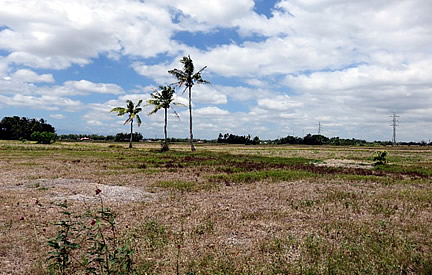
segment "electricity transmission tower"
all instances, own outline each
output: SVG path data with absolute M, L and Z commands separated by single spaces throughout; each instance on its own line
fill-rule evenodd
M 393 145 L 396 145 L 396 127 L 400 125 L 397 124 L 399 121 L 396 119 L 401 116 L 397 116 L 394 112 L 392 116 L 390 116 L 392 119 L 392 123 L 393 124 L 389 125 L 393 127 L 393 139 L 392 141 Z
M 320 135 L 321 131 L 321 124 L 319 121 L 318 126 L 318 135 Z

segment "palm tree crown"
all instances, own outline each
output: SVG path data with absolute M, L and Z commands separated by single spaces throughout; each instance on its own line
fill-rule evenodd
M 133 127 L 133 122 L 136 117 L 138 126 L 140 126 L 142 121 L 141 120 L 140 116 L 138 115 L 142 110 L 140 106 L 142 102 L 140 99 L 136 105 L 130 100 L 127 100 L 126 103 L 127 103 L 127 107 L 126 108 L 122 107 L 116 107 L 111 110 L 111 112 L 117 112 L 117 116 L 122 116 L 128 113 L 128 117 L 124 123 L 125 124 L 130 123 L 131 127 L 130 139 L 129 148 L 132 148 Z
M 171 107 L 171 103 L 176 104 L 172 102 L 174 101 L 174 99 L 173 94 L 174 96 L 175 90 L 170 86 L 159 86 L 159 90 L 154 90 L 154 91 L 151 95 L 151 99 L 146 102 L 154 106 L 154 109 L 148 114 L 150 115 L 155 113 L 159 110 L 163 108 L 164 109 L 168 109 Z
M 167 71 L 176 78 L 177 78 L 178 82 L 175 83 L 180 86 L 184 85 L 186 91 L 186 88 L 190 88 L 195 84 L 210 84 L 210 82 L 206 80 L 202 79 L 201 73 L 208 67 L 206 66 L 205 66 L 198 71 L 199 72 L 194 73 L 194 67 L 192 59 L 188 56 L 184 56 L 180 61 L 183 65 L 183 70 L 175 69 Z

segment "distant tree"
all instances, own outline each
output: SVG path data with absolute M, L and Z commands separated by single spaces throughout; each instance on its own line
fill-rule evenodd
M 289 136 L 288 136 L 276 140 L 275 143 L 278 144 L 301 144 L 303 143 L 303 139 L 299 137 Z
M 48 132 L 46 131 L 42 132 L 36 131 L 31 134 L 30 139 L 34 141 L 37 141 L 37 143 L 45 144 L 49 144 L 55 141 L 56 137 L 56 134 L 52 132 Z
M 206 66 L 202 68 L 197 72 L 195 72 L 193 62 L 190 56 L 184 56 L 180 61 L 183 65 L 183 70 L 177 69 L 169 70 L 168 73 L 174 76 L 178 80 L 177 84 L 180 88 L 183 84 L 185 87 L 184 91 L 188 90 L 189 108 L 190 139 L 191 151 L 195 151 L 195 148 L 193 142 L 192 117 L 192 104 L 191 93 L 192 87 L 196 84 L 210 84 L 210 82 L 206 80 L 202 79 L 201 72 L 206 69 Z
M 34 119 L 30 119 L 25 117 L 12 116 L 14 117 L 4 117 L 0 122 L 0 139 L 11 140 L 25 139 L 29 140 L 32 133 L 37 131 L 40 132 L 46 132 L 55 133 L 55 130 L 53 126 L 49 124 L 43 119 L 38 120 Z
M 254 145 L 260 144 L 260 140 L 258 136 L 255 136 L 252 140 L 250 135 L 244 136 L 240 136 L 232 134 L 227 133 L 223 135 L 220 132 L 217 141 L 217 143 L 239 144 Z
M 252 144 L 255 145 L 259 145 L 260 144 L 260 140 L 258 136 L 255 136 L 252 141 Z
M 112 109 L 111 112 L 117 112 L 117 116 L 122 116 L 128 113 L 128 117 L 124 123 L 125 124 L 130 123 L 130 137 L 129 148 L 132 148 L 133 130 L 133 122 L 136 117 L 138 126 L 142 125 L 141 124 L 141 119 L 138 114 L 138 113 L 142 111 L 142 108 L 138 107 L 142 104 L 142 100 L 138 100 L 140 101 L 135 105 L 132 101 L 128 100 L 125 102 L 127 103 L 127 107 L 126 108 L 122 107 L 117 107 Z
M 163 150 L 165 151 L 169 150 L 168 144 L 167 133 L 167 115 L 168 111 L 171 107 L 171 104 L 176 105 L 184 105 L 173 101 L 174 101 L 174 97 L 175 89 L 170 86 L 159 86 L 159 90 L 155 90 L 151 95 L 151 99 L 146 102 L 154 106 L 154 109 L 148 114 L 151 115 L 157 112 L 161 109 L 164 109 L 164 143 Z M 179 115 L 173 110 L 176 116 L 179 117 Z
M 113 140 L 116 142 L 125 142 L 130 140 L 130 134 L 124 133 L 117 133 L 115 137 L 112 137 L 112 141 Z M 132 141 L 134 142 L 138 142 L 144 139 L 141 133 L 135 132 L 132 136 Z
M 319 145 L 328 144 L 329 140 L 328 138 L 322 135 L 314 135 L 308 134 L 308 135 L 304 137 L 303 142 L 304 140 L 304 144 L 311 145 Z

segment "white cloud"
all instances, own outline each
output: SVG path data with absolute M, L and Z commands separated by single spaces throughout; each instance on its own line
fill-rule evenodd
M 320 72 L 316 72 L 309 75 L 304 75 L 294 76 L 290 75 L 286 77 L 285 84 L 297 89 L 310 90 L 347 90 L 355 88 L 372 88 L 387 86 L 414 85 L 428 87 L 432 84 L 432 77 L 430 76 L 429 69 L 432 65 L 432 59 L 408 65 L 401 64 L 396 68 L 388 69 L 384 67 L 373 65 L 363 65 L 353 68 L 346 69 L 341 71 Z
M 232 26 L 234 21 L 240 17 L 247 16 L 252 10 L 255 3 L 251 0 L 239 0 L 235 1 L 227 0 L 199 1 L 187 0 L 170 2 L 173 6 L 181 11 L 186 17 L 190 17 L 195 23 L 200 23 L 207 24 L 211 26 L 217 25 L 218 26 Z
M 197 116 L 201 116 L 205 117 L 206 116 L 224 116 L 229 115 L 229 112 L 225 110 L 221 109 L 217 107 L 202 107 L 204 108 L 200 108 L 193 111 L 193 114 Z
M 44 82 L 51 83 L 55 82 L 54 78 L 53 78 L 52 74 L 43 74 L 39 75 L 36 73 L 30 70 L 26 69 L 20 69 L 15 72 L 12 76 L 24 82 Z
M 169 70 L 173 69 L 173 65 L 169 64 L 148 65 L 142 62 L 134 62 L 131 66 L 137 73 L 141 75 L 149 78 L 153 80 L 157 83 L 166 83 L 170 84 L 176 82 L 175 78 L 171 77 L 168 73 L 168 69 Z
M 16 95 L 8 97 L 9 96 L 0 96 L 1 101 L 5 105 L 9 106 L 13 106 L 23 108 L 28 108 L 40 110 L 47 110 L 54 111 L 61 110 L 68 111 L 72 112 L 80 110 L 83 106 L 80 101 L 72 100 L 68 98 L 64 98 L 56 96 L 43 95 L 39 97 L 27 95 L 16 94 Z
M 274 98 L 271 98 L 259 99 L 257 103 L 259 107 L 269 110 L 281 111 L 288 112 L 293 112 L 291 111 L 294 107 L 295 108 L 303 107 L 303 103 L 295 101 L 291 98 L 289 96 L 285 95 L 286 96 L 278 96 Z
M 0 31 L 0 47 L 11 52 L 8 57 L 9 61 L 34 67 L 43 68 L 64 69 L 74 63 L 84 65 L 89 63 L 89 59 L 96 57 L 101 53 L 105 53 L 112 57 L 116 57 L 120 53 L 128 55 L 149 57 L 165 52 L 177 52 L 178 43 L 169 39 L 175 27 L 171 20 L 171 15 L 168 9 L 137 1 L 125 0 L 110 2 L 93 0 L 89 1 L 73 1 L 55 0 L 47 2 L 41 1 L 3 1 L 0 13 L 2 24 L 9 27 Z
M 85 80 L 81 80 L 79 81 L 68 81 L 64 83 L 64 87 L 68 89 L 76 90 L 80 92 L 89 93 L 97 93 L 118 94 L 123 94 L 124 92 L 122 88 L 116 84 L 106 83 L 95 83 Z
M 210 104 L 217 105 L 221 104 L 225 104 L 229 101 L 227 101 L 227 96 L 223 94 L 219 91 L 217 87 L 208 85 L 195 85 L 192 90 L 192 98 L 195 103 Z M 187 92 L 186 90 L 185 95 Z
M 63 119 L 66 117 L 62 114 L 51 114 L 50 117 L 56 119 Z

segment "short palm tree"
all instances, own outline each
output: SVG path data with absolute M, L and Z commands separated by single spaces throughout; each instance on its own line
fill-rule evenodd
M 133 128 L 133 122 L 136 117 L 138 126 L 142 125 L 141 124 L 141 119 L 138 114 L 138 113 L 142 111 L 142 108 L 138 107 L 141 105 L 142 101 L 143 100 L 139 100 L 137 104 L 135 105 L 132 101 L 128 100 L 125 102 L 127 103 L 127 107 L 126 108 L 122 107 L 117 107 L 112 109 L 111 112 L 117 112 L 117 116 L 123 116 L 124 114 L 128 114 L 128 117 L 124 124 L 130 123 L 130 137 L 129 148 L 132 148 Z
M 159 86 L 159 90 L 155 90 L 151 95 L 151 99 L 146 102 L 154 106 L 154 109 L 147 115 L 151 115 L 164 108 L 164 143 L 163 150 L 165 151 L 169 150 L 167 136 L 167 115 L 168 111 L 171 107 L 171 104 L 176 105 L 184 105 L 173 101 L 174 101 L 174 97 L 175 89 L 170 86 Z M 179 117 L 177 113 L 173 110 L 176 116 Z
M 183 70 L 175 69 L 167 71 L 179 81 L 175 83 L 180 87 L 183 85 L 185 86 L 183 93 L 188 90 L 189 107 L 190 123 L 190 140 L 191 150 L 195 152 L 195 148 L 193 142 L 192 119 L 191 91 L 192 87 L 196 84 L 210 84 L 210 82 L 206 80 L 202 79 L 201 73 L 206 67 L 201 68 L 198 72 L 194 72 L 194 67 L 192 59 L 188 56 L 184 56 L 180 61 L 183 65 Z

